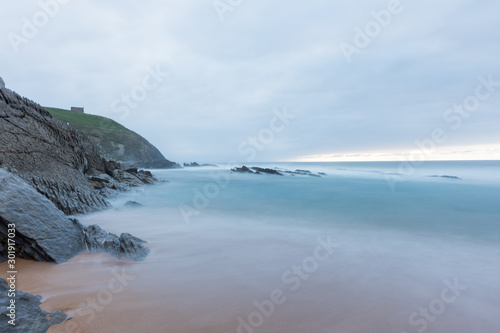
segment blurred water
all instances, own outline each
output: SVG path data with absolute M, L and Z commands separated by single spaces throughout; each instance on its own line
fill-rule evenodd
M 132 295 L 139 292 L 148 296 L 149 301 L 137 302 L 122 310 L 139 311 L 153 303 L 156 312 L 165 314 L 145 324 L 143 332 L 152 332 L 174 313 L 191 318 L 169 332 L 466 332 L 499 332 L 500 290 L 500 199 L 499 162 L 442 162 L 428 163 L 391 185 L 386 176 L 398 173 L 399 163 L 287 163 L 257 164 L 257 166 L 303 169 L 327 173 L 324 177 L 253 175 L 230 173 L 226 167 L 195 168 L 175 170 L 153 170 L 154 174 L 168 182 L 129 193 L 113 202 L 118 209 L 82 218 L 84 224 L 96 223 L 113 232 L 129 232 L 149 241 L 152 253 L 146 261 L 130 267 L 131 273 L 141 278 L 129 286 Z M 283 276 L 294 265 L 300 265 L 313 255 L 319 240 L 329 237 L 340 246 L 327 260 L 318 264 L 305 280 L 301 278 L 298 290 L 291 290 L 294 284 Z M 269 317 L 263 315 L 263 323 L 257 326 L 242 326 L 239 317 L 246 321 L 256 309 L 254 301 L 261 302 L 269 298 L 274 289 L 282 290 L 287 298 Z M 440 302 L 445 284 L 455 279 L 467 287 L 451 304 Z M 138 200 L 145 206 L 137 209 L 121 208 L 127 200 Z M 418 310 L 443 305 L 446 309 L 434 308 L 436 315 L 423 316 Z M 456 176 L 462 179 L 435 178 L 430 175 Z M 93 269 L 106 270 L 100 263 Z

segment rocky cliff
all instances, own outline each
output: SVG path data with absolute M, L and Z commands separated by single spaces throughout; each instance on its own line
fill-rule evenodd
M 54 119 L 49 112 L 36 103 L 6 88 L 2 80 L 0 87 L 0 167 L 9 170 L 22 178 L 55 204 L 62 211 L 67 214 L 87 213 L 107 207 L 107 202 L 98 196 L 86 179 L 85 174 L 88 170 L 93 169 L 111 175 L 114 170 L 120 167 L 118 163 L 109 162 L 99 154 L 90 140 L 83 134 L 73 128 Z
M 171 168 L 180 167 L 176 163 L 168 160 L 162 155 L 160 151 L 143 137 L 109 118 L 67 110 L 52 108 L 45 108 L 50 112 L 53 117 L 87 135 L 95 145 L 100 154 L 104 156 L 108 159 L 118 161 L 127 168 Z

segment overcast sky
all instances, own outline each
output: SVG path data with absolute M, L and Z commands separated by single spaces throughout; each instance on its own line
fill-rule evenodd
M 182 0 L 170 1 L 25 0 L 3 2 L 0 6 L 0 73 L 9 88 L 43 105 L 64 108 L 84 105 L 86 112 L 112 118 L 147 138 L 169 159 L 179 162 L 190 161 L 208 162 L 239 161 L 380 159 L 398 160 L 412 151 L 430 159 L 477 158 L 500 159 L 500 2 L 493 0 L 396 1 L 392 0 L 310 0 L 306 1 L 284 0 Z

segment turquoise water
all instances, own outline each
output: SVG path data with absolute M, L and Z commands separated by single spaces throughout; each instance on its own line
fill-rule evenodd
M 128 193 L 113 202 L 117 210 L 89 216 L 81 221 L 86 224 L 96 223 L 113 232 L 129 232 L 149 241 L 152 252 L 146 262 L 140 264 L 135 272 L 142 279 L 134 286 L 157 301 L 156 307 L 167 314 L 173 311 L 193 317 L 175 332 L 290 332 L 462 332 L 495 333 L 499 331 L 500 291 L 500 162 L 428 162 L 409 172 L 396 162 L 365 163 L 261 163 L 248 166 L 277 167 L 291 170 L 302 169 L 328 174 L 323 177 L 255 175 L 231 173 L 228 166 L 153 171 L 156 176 L 169 182 Z M 324 261 L 310 259 L 320 239 L 328 238 L 339 247 Z M 274 304 L 273 313 L 268 316 L 254 304 L 270 299 L 270 293 L 276 289 L 283 291 L 286 297 L 284 304 Z M 135 200 L 145 205 L 138 209 L 119 208 L 128 200 Z M 294 265 L 310 271 L 305 278 L 289 269 Z M 452 295 L 449 287 L 454 281 L 466 288 Z M 159 301 L 175 297 L 175 306 Z M 191 294 L 196 289 L 196 298 L 182 296 Z
M 154 174 L 170 182 L 155 188 L 150 188 L 140 195 L 139 202 L 144 195 L 148 208 L 178 208 L 184 205 L 205 214 L 213 212 L 258 218 L 277 217 L 286 220 L 285 224 L 292 223 L 307 226 L 349 225 L 363 227 L 385 228 L 409 232 L 426 233 L 435 237 L 460 237 L 472 240 L 498 242 L 500 235 L 500 161 L 476 162 L 429 162 L 410 176 L 395 175 L 401 163 L 387 162 L 351 163 L 280 163 L 258 164 L 263 167 L 278 167 L 290 170 L 307 169 L 315 173 L 323 172 L 328 175 L 320 178 L 304 176 L 292 176 L 248 175 L 227 172 L 228 167 L 212 168 L 196 168 L 177 170 L 156 170 Z M 429 177 L 436 175 L 446 175 L 462 178 L 458 179 Z M 189 222 L 195 222 L 198 215 L 189 214 Z

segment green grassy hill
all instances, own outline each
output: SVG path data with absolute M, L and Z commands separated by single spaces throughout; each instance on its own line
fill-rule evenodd
M 141 136 L 113 120 L 105 117 L 56 108 L 46 107 L 53 117 L 64 123 L 68 123 L 73 127 L 87 135 L 96 145 L 103 155 L 110 159 L 118 161 L 122 163 L 127 167 L 162 168 L 175 167 L 176 164 L 168 160 L 162 155 L 158 149 Z

